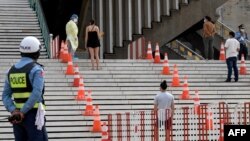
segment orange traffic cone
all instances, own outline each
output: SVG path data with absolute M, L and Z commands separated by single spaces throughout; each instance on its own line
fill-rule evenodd
M 187 76 L 185 76 L 184 79 L 183 91 L 181 97 L 180 95 L 180 99 L 185 100 L 186 100 L 190 99 L 189 90 L 187 78 Z
M 91 130 L 93 132 L 102 132 L 102 130 L 101 125 L 102 125 L 100 117 L 98 105 L 95 107 L 98 109 L 95 109 L 96 114 L 95 112 L 94 114 L 95 118 L 94 116 L 93 126 Z
M 224 141 L 224 120 L 222 118 L 220 121 L 220 128 L 221 126 L 220 131 L 220 135 L 218 141 Z
M 148 45 L 147 54 L 147 58 L 145 59 L 152 60 L 153 58 L 152 53 L 151 42 L 149 40 Z
M 220 54 L 219 60 L 225 61 L 226 59 L 225 58 L 225 54 L 224 43 L 222 41 L 221 45 Z
M 99 106 L 97 105 L 96 104 L 95 109 L 93 113 L 93 116 L 100 116 Z
M 161 59 L 160 58 L 159 45 L 160 44 L 156 43 L 156 47 L 155 54 L 154 63 L 160 63 Z
M 79 87 L 80 85 L 80 80 L 79 69 L 78 65 L 75 65 L 75 70 L 74 79 L 73 86 L 75 87 Z
M 200 101 L 199 94 L 198 90 L 195 90 L 195 98 L 193 98 L 194 102 L 194 112 L 196 115 L 200 114 Z
M 247 73 L 247 68 L 246 67 L 244 55 L 242 53 L 241 57 L 241 61 L 240 72 L 241 75 L 246 75 Z
M 64 48 L 64 51 L 62 57 L 62 63 L 67 63 L 68 61 L 68 56 L 69 52 L 68 54 L 68 49 L 66 45 Z
M 68 62 L 67 69 L 65 73 L 67 75 L 74 75 L 74 73 L 73 62 L 71 61 L 72 62 Z
M 206 121 L 206 130 L 213 130 L 213 113 L 212 113 L 210 108 L 208 108 L 207 116 Z
M 175 63 L 174 68 L 173 77 L 172 81 L 172 85 L 173 87 L 177 87 L 181 85 L 180 84 L 178 72 L 177 66 Z
M 169 75 L 170 74 L 170 70 L 168 62 L 168 57 L 167 53 L 165 53 L 165 57 L 163 65 L 163 69 L 162 74 L 165 75 Z
M 78 93 L 75 99 L 78 101 L 83 100 L 85 100 L 85 91 L 84 86 L 83 79 L 81 76 L 80 80 L 79 84 L 80 82 L 78 89 Z
M 60 61 L 61 60 L 63 59 L 64 47 L 65 49 L 64 44 L 64 42 L 62 40 L 61 45 L 59 57 Z
M 67 62 L 72 62 L 72 55 L 69 53 L 68 52 Z
M 108 130 L 108 128 L 105 121 L 102 126 L 102 140 L 100 141 L 109 141 Z
M 93 107 L 92 102 L 91 91 L 88 91 L 88 96 L 86 98 L 87 103 L 85 108 L 85 112 L 82 114 L 85 116 L 93 116 Z

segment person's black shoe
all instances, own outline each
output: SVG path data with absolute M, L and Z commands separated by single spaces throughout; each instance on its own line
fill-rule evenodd
M 235 79 L 235 82 L 238 82 L 238 79 Z
M 225 80 L 225 82 L 231 82 L 231 80 L 227 80 L 229 79 Z

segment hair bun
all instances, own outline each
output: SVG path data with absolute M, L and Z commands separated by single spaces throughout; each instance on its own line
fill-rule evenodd
M 165 79 L 163 82 L 162 80 L 162 84 L 161 82 L 160 86 L 164 91 L 167 87 L 167 83 Z

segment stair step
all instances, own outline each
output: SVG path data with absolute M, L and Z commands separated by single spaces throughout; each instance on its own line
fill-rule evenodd
M 20 52 L 18 51 L 16 52 L 0 52 L 0 55 L 20 55 Z M 41 55 L 45 55 L 46 52 L 41 52 Z
M 20 59 L 21 58 L 20 53 L 17 55 L 2 55 L 1 54 L 0 59 Z M 49 57 L 46 55 L 42 55 L 38 58 L 41 59 L 46 59 Z
M 9 42 L 5 41 L 0 42 L 0 47 L 1 45 L 8 46 L 12 46 L 18 44 L 19 46 L 21 39 L 18 40 Z M 43 46 L 44 44 L 42 40 L 41 39 L 40 41 Z
M 40 28 L 39 24 L 38 23 L 34 24 L 27 23 L 25 24 L 16 23 L 10 24 L 2 24 L 0 21 L 0 27 L 3 27 L 0 29 L 8 29 L 12 28 L 17 29 L 22 28 L 26 29 L 30 27 L 31 29 L 36 28 Z
M 31 22 L 23 21 L 0 21 L 0 24 L 5 25 L 5 24 L 10 25 L 14 24 L 14 25 L 18 24 L 21 25 L 19 24 L 23 25 L 27 25 L 25 24 L 29 25 L 38 24 L 40 23 L 37 21 L 29 21 Z
M 0 17 L 1 18 L 0 21 L 0 22 L 4 22 L 8 21 L 8 22 L 12 21 L 17 22 L 25 22 L 23 21 L 32 22 L 38 22 L 38 20 L 34 18 L 25 18 L 27 19 L 23 18 L 12 18 L 8 19 L 4 18 L 4 19 L 2 18 L 4 17 Z
M 4 45 L 8 45 L 6 46 L 11 45 L 17 45 L 18 44 L 19 46 L 21 39 L 20 41 L 12 42 L 0 42 L 0 46 Z
M 16 13 L 11 14 L 13 13 L 8 14 L 0 13 L 0 16 L 1 20 L 4 19 L 27 19 L 31 18 L 35 19 L 36 17 L 36 15 L 34 14 L 21 14 L 23 13 L 19 14 L 18 13 L 14 14 Z
M 38 33 L 42 31 L 38 29 L 32 29 L 34 30 L 30 29 L 26 28 L 28 29 L 0 29 L 0 34 L 3 33 L 7 33 L 5 32 L 9 33 L 7 32 L 15 33 L 19 33 L 17 34 L 22 33 Z
M 4 8 L 0 8 L 0 11 L 1 15 L 5 13 L 12 14 L 27 14 L 36 15 L 36 12 L 35 11 L 27 10 L 13 9 Z
M 23 39 L 22 38 L 16 39 L 9 39 L 11 38 L 7 39 L 0 38 L 0 42 L 19 42 Z
M 22 1 L 15 1 L 17 2 L 13 1 L 0 1 L 0 5 L 30 5 L 29 2 L 24 2 L 26 1 L 20 2 Z
M 0 31 L 0 36 L 6 36 L 4 37 L 9 36 L 11 37 L 14 36 L 18 37 L 17 38 L 27 36 L 36 36 L 37 37 L 42 36 L 42 33 L 38 32 L 31 33 L 27 33 L 23 32 L 24 33 L 18 33 L 18 35 L 15 33 L 7 32 L 9 33 L 1 33 Z M 16 38 L 15 37 L 14 37 L 12 38 Z
M 0 29 L 12 29 L 10 28 L 14 29 L 12 28 L 16 29 L 20 29 L 19 28 L 25 29 L 29 28 L 32 29 L 36 28 L 40 29 L 40 26 L 37 24 L 33 24 L 35 25 L 30 24 L 26 25 L 18 24 L 17 23 L 12 25 L 10 24 L 1 24 L 0 22 L 0 27 L 3 27 L 1 28 Z
M 10 4 L 1 5 L 0 3 L 0 8 L 16 8 L 14 9 L 19 8 L 23 8 L 28 10 L 29 8 L 30 10 L 30 6 L 25 4 L 21 5 L 22 4 L 18 5 Z
M 4 36 L 4 34 L 1 35 L 0 33 L 0 39 L 19 39 L 17 40 L 22 39 L 26 36 L 31 36 L 30 34 L 22 35 L 17 35 L 19 36 L 15 35 L 8 35 Z M 36 35 L 35 36 L 37 37 L 35 38 L 42 39 L 43 39 L 42 35 L 40 35 L 36 34 L 38 35 L 33 34 L 32 36 Z
M 19 52 L 19 47 L 15 47 L 17 48 L 0 48 L 0 52 Z M 41 49 L 41 52 L 45 52 L 47 50 L 45 49 Z

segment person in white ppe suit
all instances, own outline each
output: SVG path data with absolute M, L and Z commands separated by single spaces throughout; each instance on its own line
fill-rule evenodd
M 76 58 L 75 55 L 75 51 L 77 50 L 78 46 L 78 29 L 77 25 L 78 21 L 78 16 L 75 14 L 73 14 L 70 19 L 68 23 L 66 24 L 66 28 L 67 42 L 70 55 L 71 53 L 72 58 Z

